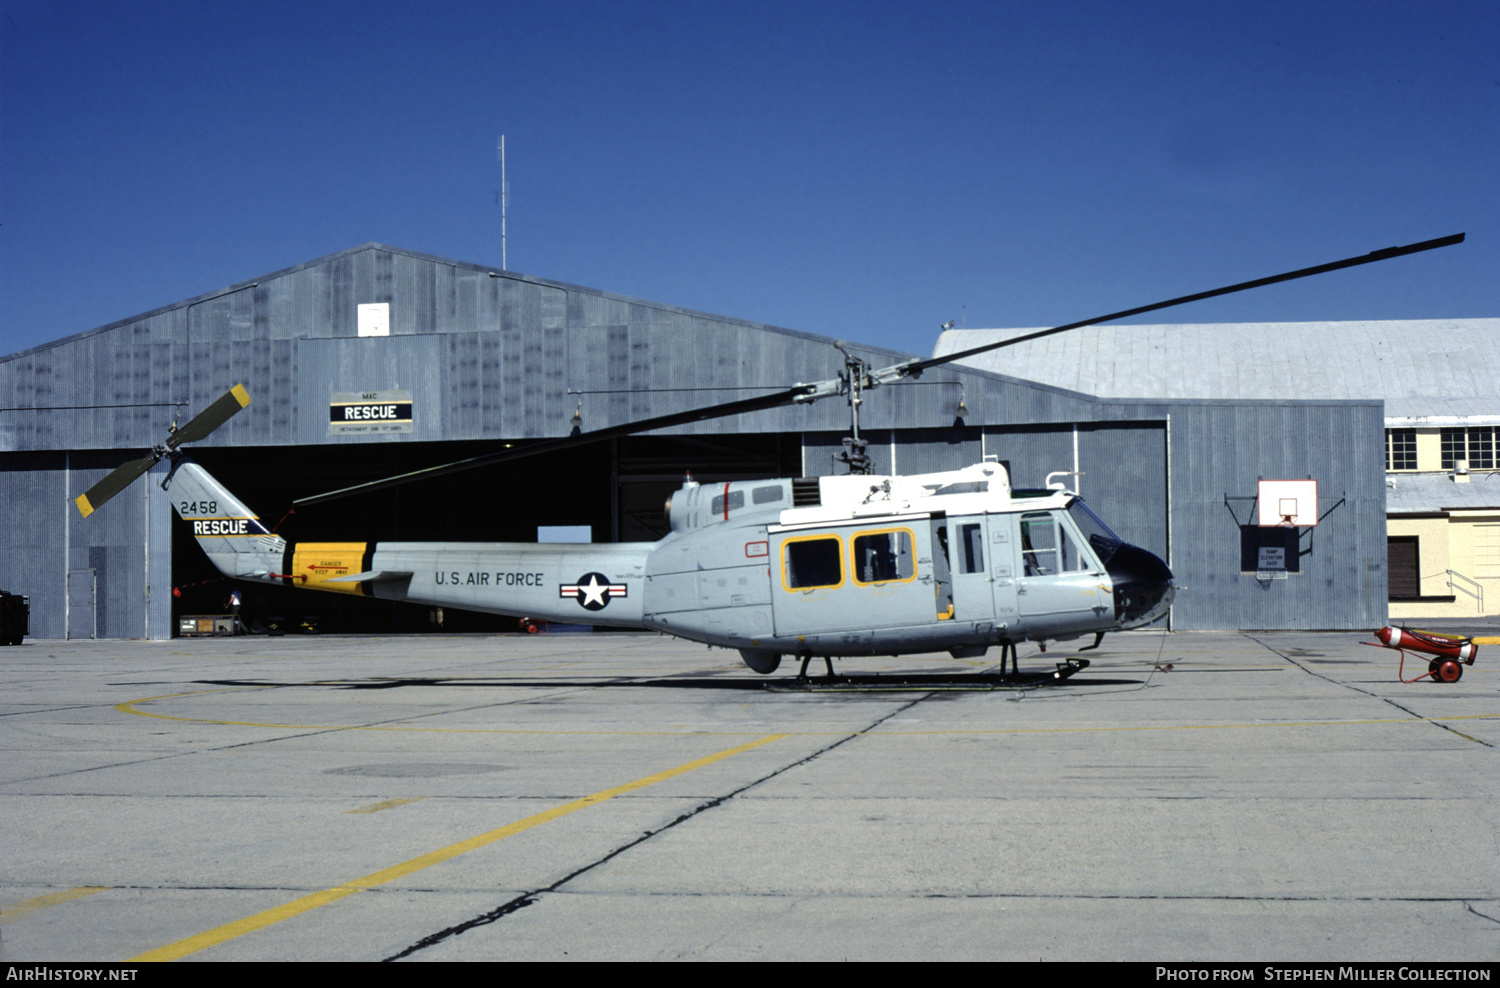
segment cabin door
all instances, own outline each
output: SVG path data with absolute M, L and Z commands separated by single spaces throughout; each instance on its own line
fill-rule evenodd
M 994 614 L 991 584 L 992 569 L 989 546 L 989 523 L 984 515 L 956 516 L 948 520 L 947 540 L 951 570 L 953 606 L 953 620 L 964 623 L 989 624 L 993 622 Z
M 1013 514 L 989 515 L 990 576 L 997 630 L 1004 631 L 1015 628 L 1019 622 L 1017 573 L 1018 569 L 1016 530 L 1017 516 Z

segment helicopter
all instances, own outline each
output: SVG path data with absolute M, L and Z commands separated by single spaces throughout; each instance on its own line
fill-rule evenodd
M 813 657 L 836 658 L 946 651 L 958 659 L 978 659 L 998 644 L 1018 676 L 1017 644 L 1072 640 L 1092 633 L 1096 649 L 1106 634 L 1150 625 L 1166 616 L 1177 593 L 1172 571 L 1159 557 L 1122 539 L 1062 482 L 1039 489 L 1014 488 L 1006 467 L 993 457 L 958 470 L 907 476 L 874 476 L 858 427 L 864 392 L 920 376 L 924 370 L 1000 347 L 1220 295 L 1460 243 L 1461 233 L 1143 306 L 932 358 L 915 358 L 877 370 L 842 348 L 845 370 L 835 378 L 744 399 L 542 441 L 300 499 L 294 506 L 314 504 L 570 447 L 720 417 L 842 396 L 851 410 L 851 435 L 835 458 L 849 468 L 846 475 L 698 484 L 689 475 L 664 505 L 668 534 L 656 542 L 573 544 L 437 542 L 290 542 L 268 529 L 257 515 L 180 447 L 205 438 L 252 401 L 243 384 L 235 386 L 142 458 L 126 462 L 75 501 L 85 518 L 165 457 L 172 463 L 160 484 L 214 566 L 227 578 L 559 622 L 650 630 L 737 651 L 751 671 L 769 676 L 788 654 L 801 660 L 801 679 Z M 1077 658 L 1058 664 L 1055 678 L 1063 679 L 1089 664 Z

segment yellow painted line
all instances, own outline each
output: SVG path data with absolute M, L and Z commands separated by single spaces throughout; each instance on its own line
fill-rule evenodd
M 381 870 L 338 886 L 320 891 L 285 904 L 133 957 L 131 961 L 170 961 L 186 956 L 339 900 L 361 890 L 379 886 L 612 798 L 673 778 L 786 737 L 782 734 L 775 734 L 618 786 L 581 798 L 508 825 Z
M 346 811 L 346 815 L 351 814 L 369 814 L 421 801 L 428 797 L 418 797 L 414 798 L 391 799 Z
M 24 900 L 0 907 L 0 924 L 12 922 L 21 916 L 38 909 L 88 896 L 105 890 L 109 887 L 78 887 Z
M 135 704 L 193 696 L 198 696 L 211 694 L 275 688 L 271 686 L 246 686 L 248 687 L 225 688 L 177 693 L 135 699 L 115 705 L 116 711 L 152 718 L 183 721 L 190 721 L 194 719 L 152 713 L 134 709 Z M 228 722 L 208 721 L 212 723 L 230 723 Z M 256 726 L 282 726 L 280 725 L 252 725 Z
M 1478 636 L 1471 639 L 1474 644 L 1484 644 L 1493 645 L 1500 644 L 1500 636 L 1486 636 L 1478 637 Z

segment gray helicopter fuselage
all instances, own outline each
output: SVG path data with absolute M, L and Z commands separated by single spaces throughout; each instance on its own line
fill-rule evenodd
M 1170 572 L 1156 557 L 1121 542 L 1066 490 L 1013 491 L 1000 464 L 982 463 L 962 470 L 908 477 L 855 476 L 818 478 L 816 492 L 807 481 L 773 481 L 684 486 L 668 505 L 673 533 L 655 545 L 647 559 L 644 620 L 648 628 L 768 657 L 783 654 L 846 656 L 949 650 L 958 655 L 980 655 L 990 645 L 1031 640 L 1043 641 L 1138 626 L 1163 616 L 1172 599 Z M 1106 562 L 1123 554 L 1128 564 L 1112 573 Z M 805 504 L 788 506 L 798 494 Z
M 241 579 L 554 621 L 645 628 L 740 651 L 751 668 L 769 672 L 783 654 L 845 656 L 948 650 L 957 656 L 980 656 L 990 645 L 1061 639 L 1143 625 L 1164 615 L 1173 597 L 1171 574 L 1157 557 L 1122 542 L 1066 489 L 1012 491 L 1004 466 L 989 461 L 956 471 L 916 476 L 846 476 L 701 485 L 688 481 L 668 501 L 669 535 L 655 543 L 594 544 L 289 542 L 271 533 L 226 488 L 190 459 L 181 455 L 163 484 L 200 544 L 222 573 Z

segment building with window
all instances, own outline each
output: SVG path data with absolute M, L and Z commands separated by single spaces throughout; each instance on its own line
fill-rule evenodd
M 1259 401 L 1379 399 L 1384 402 L 1389 618 L 1500 615 L 1500 328 L 1500 318 L 1297 323 L 1098 326 L 993 351 L 965 361 L 969 365 L 1103 397 Z M 1034 331 L 1018 330 L 949 330 L 939 338 L 935 356 Z M 1329 510 L 1337 495 L 1324 487 L 1319 511 Z M 1303 438 L 1289 432 L 1284 438 L 1289 444 Z
M 1389 576 L 1392 618 L 1439 616 L 1454 617 L 1500 611 L 1500 472 L 1497 468 L 1496 439 L 1500 431 L 1500 409 L 1489 415 L 1477 414 L 1462 416 L 1463 422 L 1482 421 L 1483 425 L 1460 424 L 1417 418 L 1410 424 L 1388 418 L 1387 439 Z

